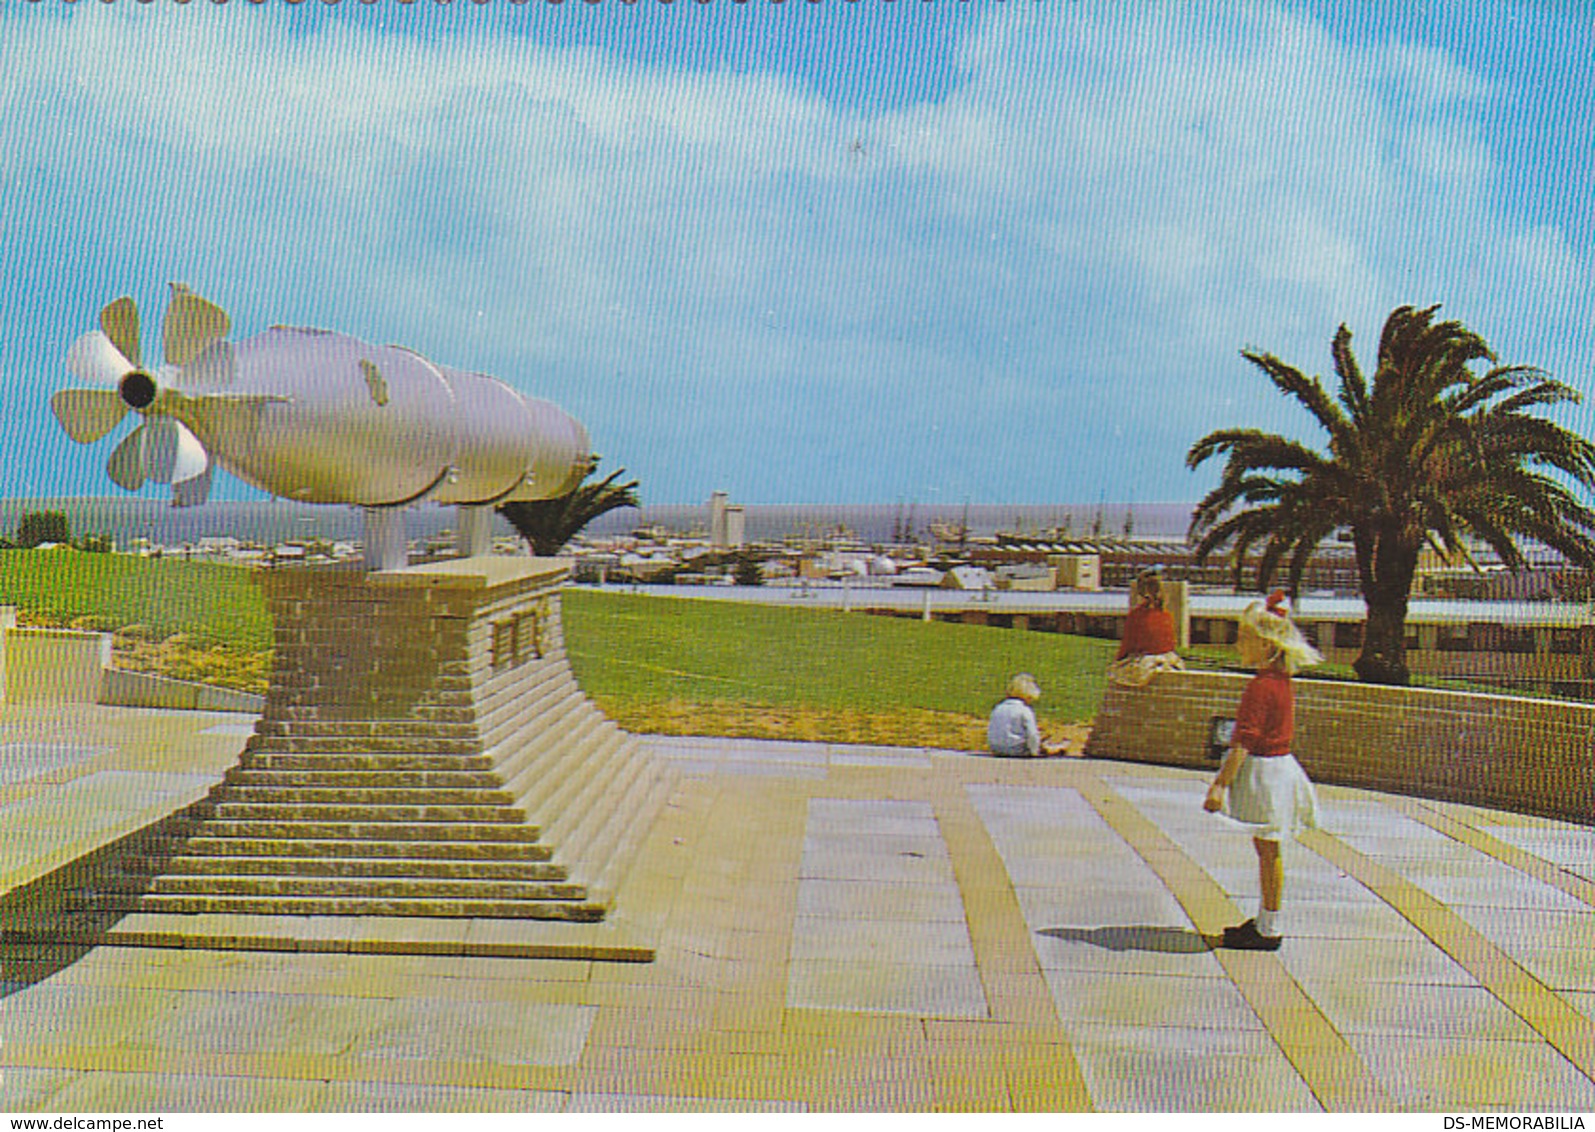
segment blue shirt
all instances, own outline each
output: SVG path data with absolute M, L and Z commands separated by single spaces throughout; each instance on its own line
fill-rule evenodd
M 992 754 L 1010 756 L 1038 755 L 1041 741 L 1033 709 L 1019 698 L 1008 698 L 999 703 L 993 710 L 988 727 L 988 743 Z

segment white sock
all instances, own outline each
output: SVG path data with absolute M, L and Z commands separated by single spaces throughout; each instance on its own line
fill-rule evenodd
M 1260 907 L 1255 921 L 1258 932 L 1264 936 L 1272 937 L 1280 935 L 1279 924 L 1280 910 L 1270 910 Z

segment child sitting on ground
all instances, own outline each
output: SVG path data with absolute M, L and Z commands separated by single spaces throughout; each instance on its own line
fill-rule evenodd
M 1042 742 L 1033 708 L 1042 693 L 1034 677 L 1025 672 L 1014 676 L 1007 685 L 1006 696 L 993 710 L 988 726 L 988 745 L 993 755 L 1016 757 L 1037 757 L 1064 754 L 1067 743 L 1050 744 Z
M 1314 787 L 1292 753 L 1294 702 L 1290 673 L 1323 661 L 1289 618 L 1283 592 L 1275 591 L 1265 603 L 1252 602 L 1242 614 L 1236 647 L 1244 664 L 1257 670 L 1239 702 L 1231 746 L 1203 803 L 1208 812 L 1223 810 L 1233 819 L 1251 827 L 1258 860 L 1261 895 L 1259 914 L 1253 919 L 1224 930 L 1224 947 L 1253 950 L 1276 950 L 1282 942 L 1281 905 L 1283 881 L 1281 842 L 1301 829 L 1317 826 L 1317 803 Z

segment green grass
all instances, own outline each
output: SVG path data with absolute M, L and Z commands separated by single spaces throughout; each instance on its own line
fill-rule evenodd
M 1098 711 L 1114 641 L 825 610 L 571 590 L 563 598 L 567 651 L 583 689 L 621 725 L 640 731 L 980 747 L 986 716 L 1013 672 L 1032 671 L 1045 691 L 1037 716 L 1052 736 L 1075 735 Z M 25 621 L 112 631 L 119 666 L 261 692 L 269 671 L 272 627 L 260 592 L 246 568 L 162 559 L 71 552 L 0 551 L 0 603 L 20 606 Z M 1239 669 L 1233 649 L 1213 645 L 1191 650 L 1192 667 Z M 1325 666 L 1311 675 L 1354 679 L 1348 667 Z M 1466 689 L 1459 681 L 1419 680 L 1422 685 Z
M 828 611 L 572 590 L 563 599 L 567 651 L 583 689 L 620 724 L 639 731 L 981 747 L 986 716 L 1013 672 L 1031 671 L 1045 690 L 1037 715 L 1049 735 L 1079 737 L 1101 701 L 1112 641 Z M 20 606 L 26 621 L 113 631 L 118 666 L 253 691 L 265 690 L 272 631 L 260 591 L 246 569 L 171 560 L 58 552 L 0 552 L 0 603 Z
M 272 643 L 271 624 L 261 594 L 245 568 L 168 559 L 144 559 L 122 555 L 81 553 L 68 550 L 42 551 L 0 551 L 0 604 L 16 605 L 34 621 L 109 631 L 140 626 L 140 636 L 157 640 L 180 634 L 199 644 L 225 646 L 241 650 L 268 650 Z
M 1082 723 L 1094 716 L 1105 687 L 1105 669 L 1117 646 L 1111 641 L 844 612 L 576 590 L 564 594 L 567 651 L 582 687 L 600 701 L 629 706 L 647 703 L 691 702 L 872 714 L 908 710 L 985 718 L 1015 671 L 1033 672 L 1045 692 L 1037 711 L 1042 723 Z

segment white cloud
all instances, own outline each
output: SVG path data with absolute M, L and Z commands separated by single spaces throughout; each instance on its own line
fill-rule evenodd
M 0 212 L 25 241 L 70 240 L 61 268 L 88 278 L 161 270 L 212 288 L 246 329 L 299 320 L 407 342 L 445 362 L 489 368 L 567 403 L 596 427 L 603 448 L 658 452 L 659 477 L 687 483 L 704 447 L 730 454 L 775 497 L 797 471 L 765 470 L 779 445 L 747 435 L 750 414 L 860 448 L 909 419 L 922 432 L 949 413 L 940 435 L 1013 436 L 1020 447 L 1054 440 L 1086 417 L 1147 443 L 1148 474 L 1176 486 L 1183 446 L 1261 388 L 1235 352 L 1253 342 L 1313 369 L 1342 318 L 1371 351 L 1381 317 L 1397 303 L 1441 298 L 1468 318 L 1537 317 L 1513 296 L 1530 291 L 1568 308 L 1590 279 L 1590 253 L 1553 222 L 1517 223 L 1503 207 L 1499 144 L 1477 117 L 1494 89 L 1446 52 L 1393 41 L 1351 46 L 1305 15 L 1270 5 L 1019 6 L 995 11 L 961 44 L 951 93 L 901 110 L 839 110 L 796 76 L 645 65 L 602 52 L 457 31 L 435 39 L 389 35 L 337 18 L 308 33 L 240 5 L 145 11 L 126 5 L 85 8 L 68 21 L 14 20 L 0 26 L 0 178 L 41 198 Z M 1010 480 L 985 442 L 916 459 L 862 497 L 901 495 L 904 482 L 972 482 L 995 498 Z M 1070 494 L 1072 471 L 1023 489 L 1046 498 Z M 1193 410 L 1175 417 L 1151 409 L 1174 395 Z M 1027 390 L 1036 409 L 1009 424 Z M 692 403 L 691 427 L 668 414 Z M 1503 276 L 1478 285 L 1482 262 Z M 654 436 L 664 420 L 680 443 Z

